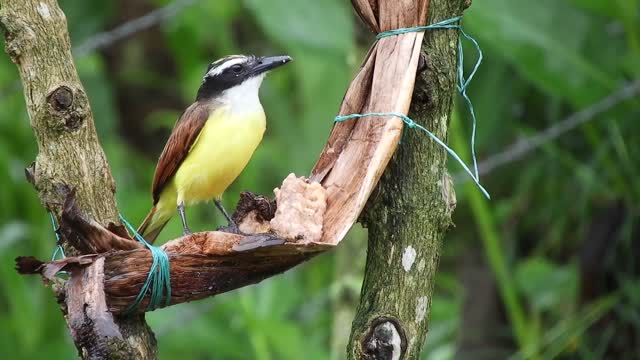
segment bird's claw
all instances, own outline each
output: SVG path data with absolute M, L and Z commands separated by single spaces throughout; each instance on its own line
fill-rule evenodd
M 222 226 L 217 229 L 219 231 L 241 235 L 245 236 L 250 235 L 245 233 L 240 230 L 238 225 L 234 222 L 230 222 L 227 226 Z

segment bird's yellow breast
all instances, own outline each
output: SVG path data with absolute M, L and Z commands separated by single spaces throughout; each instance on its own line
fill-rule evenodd
M 176 172 L 172 182 L 175 190 L 177 203 L 183 202 L 187 204 L 219 198 L 226 189 L 238 176 L 245 167 L 262 139 L 265 129 L 265 115 L 261 107 L 255 111 L 233 112 L 229 106 L 213 110 L 187 156 Z

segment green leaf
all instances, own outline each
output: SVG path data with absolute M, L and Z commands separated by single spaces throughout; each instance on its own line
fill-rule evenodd
M 615 4 L 615 1 L 589 0 L 567 0 L 568 2 L 573 4 L 579 7 L 589 11 L 595 14 L 607 16 L 613 18 L 622 19 L 621 13 L 618 8 Z
M 549 310 L 562 305 L 569 306 L 574 303 L 577 289 L 577 273 L 575 267 L 571 266 L 558 266 L 541 257 L 534 257 L 526 260 L 518 265 L 516 269 L 515 276 L 516 282 L 521 291 L 527 298 L 534 308 L 538 310 Z
M 333 50 L 343 52 L 353 47 L 354 32 L 348 2 L 336 0 L 299 1 L 281 0 L 271 0 L 267 2 L 258 0 L 246 0 L 246 5 L 255 17 L 257 22 L 270 37 L 283 46 L 294 45 L 321 49 L 327 51 Z
M 593 102 L 616 87 L 617 76 L 590 60 L 592 55 L 583 52 L 583 47 L 591 27 L 596 26 L 587 15 L 557 0 L 543 0 L 534 2 L 522 0 L 486 0 L 471 8 L 464 21 L 470 33 L 476 35 L 482 46 L 491 50 L 498 56 L 502 56 L 524 76 L 543 90 L 564 98 L 575 105 L 583 105 Z

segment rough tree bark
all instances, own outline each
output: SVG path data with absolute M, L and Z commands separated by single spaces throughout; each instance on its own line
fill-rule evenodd
M 38 145 L 39 152 L 35 161 L 26 171 L 28 180 L 35 186 L 44 207 L 59 216 L 64 198 L 62 189 L 75 188 L 78 204 L 83 212 L 106 227 L 111 223 L 118 223 L 118 215 L 114 193 L 115 185 L 104 153 L 98 140 L 88 99 L 79 79 L 72 57 L 65 16 L 55 0 L 0 0 L 0 23 L 4 32 L 6 52 L 19 69 L 28 112 Z M 131 317 L 127 319 L 112 318 L 108 312 L 100 312 L 100 303 L 95 308 L 84 306 L 84 314 L 74 314 L 64 304 L 86 305 L 80 295 L 73 292 L 74 286 L 68 286 L 60 294 L 62 309 L 80 355 L 85 358 L 155 359 L 156 345 L 153 334 L 146 324 L 143 315 Z M 99 278 L 100 274 L 93 274 L 95 269 L 89 268 L 83 276 Z M 114 328 L 102 328 L 93 325 L 103 321 Z
M 451 223 L 450 217 L 456 202 L 451 179 L 446 169 L 446 151 L 422 133 L 406 128 L 403 140 L 386 170 L 377 189 L 370 198 L 361 220 L 369 230 L 368 254 L 360 302 L 353 324 L 347 354 L 349 359 L 418 359 L 425 340 L 442 237 Z M 426 32 L 422 49 L 426 55 L 425 69 L 417 77 L 409 116 L 429 129 L 441 139 L 446 140 L 456 83 L 457 49 L 457 32 L 453 30 L 432 30 Z M 460 15 L 463 8 L 463 0 L 430 0 L 428 24 Z

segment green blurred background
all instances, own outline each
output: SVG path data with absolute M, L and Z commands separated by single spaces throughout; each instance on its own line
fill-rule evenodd
M 629 359 L 640 357 L 640 208 L 640 102 L 637 98 L 622 102 L 614 96 L 615 106 L 588 119 L 592 120 L 531 151 L 521 158 L 490 170 L 481 179 L 494 198 L 487 202 L 465 177 L 458 177 L 455 225 L 445 238 L 423 359 L 500 359 L 504 358 Z M 325 141 L 340 101 L 373 37 L 360 23 L 346 0 L 201 0 L 197 1 L 121 0 L 98 2 L 63 0 L 60 4 L 67 15 L 79 73 L 90 97 L 98 131 L 117 183 L 118 207 L 132 223 L 140 222 L 151 204 L 150 187 L 156 159 L 179 113 L 192 101 L 208 62 L 231 53 L 290 54 L 296 61 L 269 76 L 262 87 L 261 98 L 269 120 L 265 138 L 248 167 L 223 198 L 226 206 L 233 207 L 242 189 L 269 194 L 289 172 L 307 175 Z M 480 160 L 509 149 L 511 145 L 540 133 L 580 110 L 596 114 L 592 105 L 640 77 L 640 0 L 477 0 L 465 14 L 464 28 L 478 39 L 486 53 L 484 63 L 469 90 L 479 118 L 477 147 Z M 366 230 L 355 228 L 337 250 L 263 283 L 216 297 L 147 314 L 157 337 L 161 359 L 342 359 L 361 282 L 366 248 Z M 5 55 L 0 55 L 0 347 L 10 359 L 70 359 L 76 354 L 53 296 L 37 277 L 20 277 L 13 268 L 16 255 L 50 258 L 55 242 L 48 216 L 24 176 L 24 169 L 35 157 L 37 150 L 19 87 L 17 70 Z M 169 4 L 172 14 L 158 25 L 96 50 L 86 51 L 92 36 Z M 469 120 L 466 108 L 458 105 L 453 118 L 449 143 L 460 153 L 468 154 Z M 211 229 L 224 222 L 211 205 L 189 211 L 192 230 Z M 161 237 L 166 240 L 181 233 L 178 221 L 172 221 Z M 467 48 L 468 69 L 472 64 L 472 50 Z M 452 175 L 461 169 L 451 160 Z

